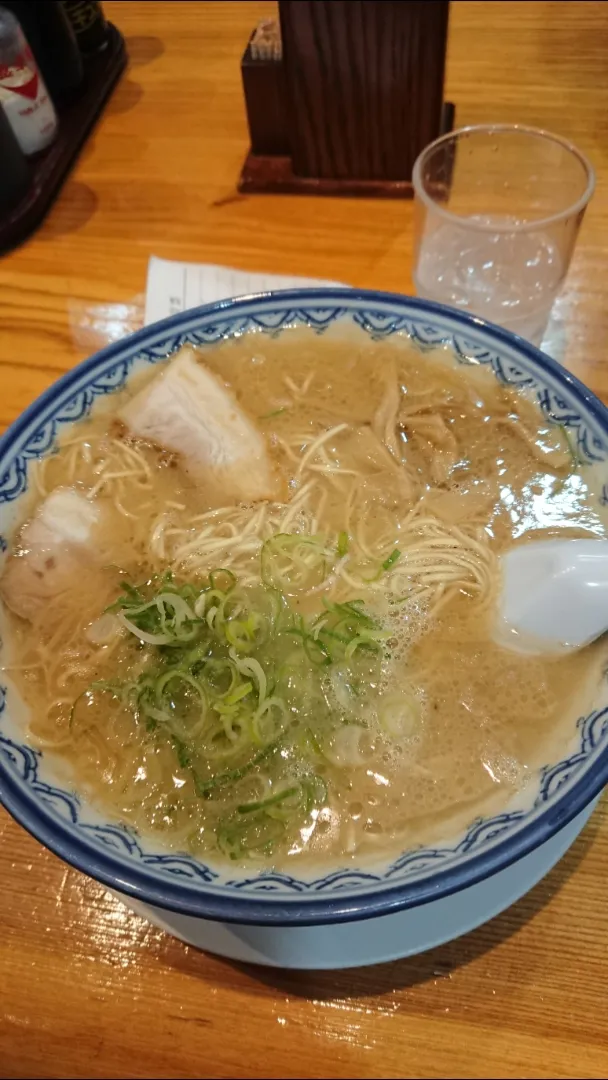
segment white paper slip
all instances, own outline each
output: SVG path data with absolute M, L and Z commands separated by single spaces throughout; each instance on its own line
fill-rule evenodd
M 315 285 L 345 287 L 343 283 L 330 280 L 281 275 L 248 272 L 211 264 L 199 264 L 168 260 L 151 255 L 148 266 L 144 321 L 146 325 L 173 314 L 201 305 L 230 297 L 276 289 L 311 287 Z

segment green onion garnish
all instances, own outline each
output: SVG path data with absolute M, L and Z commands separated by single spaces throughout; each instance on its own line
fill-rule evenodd
M 349 545 L 349 539 L 347 531 L 341 531 L 338 536 L 337 549 L 337 553 L 340 558 L 347 554 Z
M 282 407 L 271 411 L 258 417 L 261 420 L 273 418 L 282 414 L 286 411 L 286 407 Z
M 109 607 L 123 627 L 126 671 L 131 647 L 135 671 L 123 681 L 93 682 L 73 704 L 69 726 L 79 732 L 91 714 L 80 703 L 96 704 L 89 694 L 106 692 L 156 748 L 168 747 L 200 798 L 213 802 L 215 843 L 231 859 L 272 852 L 274 845 L 310 825 L 311 810 L 325 803 L 328 792 L 319 772 L 333 731 L 344 723 L 359 723 L 368 682 L 375 679 L 390 634 L 369 614 L 360 598 L 335 603 L 322 596 L 323 610 L 314 616 L 300 614 L 287 596 L 316 589 L 348 549 L 349 538 L 345 530 L 330 544 L 324 536 L 277 534 L 265 542 L 260 557 L 262 583 L 243 586 L 231 569 L 217 568 L 204 580 L 181 583 L 166 573 L 138 585 L 122 582 L 120 597 Z M 347 688 L 338 705 L 327 697 L 328 678 Z M 383 565 L 386 570 L 401 554 L 396 549 Z
M 401 555 L 400 549 L 395 549 L 382 564 L 382 569 L 386 571 L 388 570 L 397 562 Z
M 573 471 L 580 467 L 582 463 L 579 456 L 577 447 L 565 425 L 558 425 L 565 441 L 571 458 L 571 468 Z

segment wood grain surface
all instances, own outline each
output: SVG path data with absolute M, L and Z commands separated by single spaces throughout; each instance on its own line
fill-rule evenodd
M 393 0 L 287 0 L 281 6 L 281 22 L 293 169 L 298 176 L 339 179 L 349 178 L 409 181 L 417 154 L 439 134 L 443 92 L 445 47 L 449 4 L 443 0 L 400 2 Z
M 605 1078 L 608 1074 L 606 1011 L 608 817 L 604 803 L 567 857 L 531 894 L 495 920 L 459 941 L 409 961 L 339 974 L 284 974 L 228 963 L 185 947 L 131 914 L 102 887 L 63 865 L 4 815 L 0 816 L 0 1077 L 300 1077 Z M 89 351 L 94 342 L 136 320 L 149 255 L 218 262 L 246 268 L 301 273 L 408 292 L 411 287 L 412 210 L 411 203 L 235 195 L 235 185 L 247 144 L 239 61 L 255 20 L 273 12 L 271 3 L 106 3 L 107 12 L 127 36 L 131 65 L 47 222 L 34 239 L 0 262 L 0 425 L 8 424 L 32 398 Z M 451 8 L 446 95 L 457 103 L 459 123 L 494 119 L 543 125 L 575 140 L 595 163 L 599 180 L 552 329 L 551 344 L 568 366 L 608 400 L 608 3 L 454 3 Z

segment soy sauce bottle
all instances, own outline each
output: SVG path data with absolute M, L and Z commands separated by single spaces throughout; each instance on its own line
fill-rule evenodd
M 28 164 L 4 111 L 0 105 L 0 219 L 7 216 L 11 211 L 25 195 L 29 188 L 30 176 Z
M 75 96 L 84 80 L 84 68 L 74 31 L 60 0 L 3 0 L 4 6 L 13 12 L 19 21 L 31 48 L 53 102 L 62 102 Z
M 0 107 L 9 124 L 21 150 L 27 156 L 41 153 L 52 143 L 56 135 L 58 123 L 56 113 L 48 91 L 19 22 L 11 12 L 0 6 Z M 0 154 L 0 172 L 5 162 Z M 14 162 L 10 149 L 6 152 Z

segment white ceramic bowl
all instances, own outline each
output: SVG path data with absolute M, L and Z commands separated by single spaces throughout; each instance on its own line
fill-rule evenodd
M 404 956 L 458 935 L 497 913 L 526 891 L 555 863 L 580 830 L 608 776 L 608 685 L 599 686 L 593 710 L 584 717 L 573 716 L 570 744 L 563 760 L 547 762 L 523 793 L 495 817 L 472 821 L 465 831 L 432 848 L 410 850 L 384 864 L 341 865 L 311 878 L 276 872 L 221 870 L 184 855 L 170 854 L 121 825 L 103 819 L 79 794 L 58 782 L 52 758 L 30 744 L 23 724 L 24 708 L 8 683 L 0 691 L 0 799 L 17 820 L 58 855 L 105 884 L 154 921 L 191 942 L 235 958 L 295 967 L 339 967 Z M 528 388 L 551 420 L 569 428 L 582 461 L 607 469 L 601 500 L 608 501 L 608 412 L 598 399 L 556 363 L 525 342 L 483 321 L 429 302 L 375 292 L 323 289 L 266 294 L 212 305 L 172 317 L 107 348 L 65 375 L 20 417 L 0 442 L 0 550 L 7 551 L 12 532 L 21 519 L 31 463 L 51 452 L 61 431 L 87 414 L 97 398 L 123 387 L 134 371 L 164 358 L 186 342 L 201 346 L 248 331 L 276 335 L 304 325 L 316 334 L 349 332 L 376 339 L 406 334 L 422 352 L 443 343 L 451 347 L 455 364 L 484 364 L 504 384 Z

